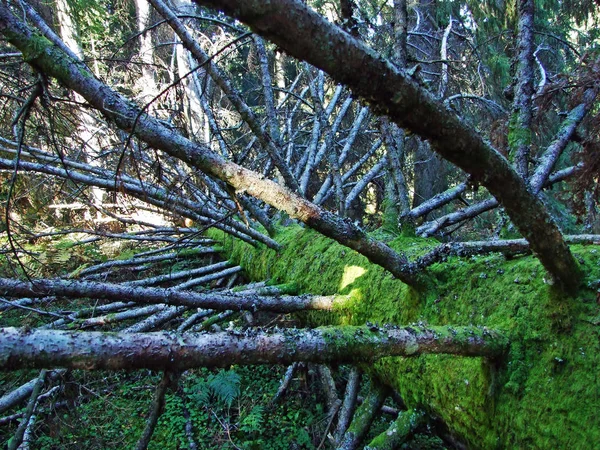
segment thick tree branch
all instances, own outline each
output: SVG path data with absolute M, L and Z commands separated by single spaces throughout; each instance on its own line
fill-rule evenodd
M 471 241 L 467 242 L 454 242 L 441 244 L 426 254 L 420 257 L 416 262 L 416 266 L 423 269 L 437 262 L 443 261 L 447 256 L 458 256 L 463 257 L 473 255 L 483 255 L 491 253 L 501 253 L 507 256 L 512 256 L 527 253 L 531 251 L 529 244 L 525 239 L 513 239 L 511 240 Z M 570 244 L 579 244 L 596 245 L 600 244 L 600 235 L 565 235 L 565 240 Z
M 387 430 L 374 438 L 367 446 L 370 450 L 383 450 L 399 448 L 408 438 L 415 429 L 423 422 L 425 417 L 423 411 L 405 411 L 400 414 L 396 420 L 392 422 Z
M 379 413 L 382 406 L 389 393 L 389 388 L 379 384 L 373 385 L 369 395 L 356 411 L 349 427 L 340 440 L 337 450 L 353 450 L 357 449 L 364 439 L 368 432 L 373 421 Z
M 125 299 L 142 304 L 165 304 L 173 306 L 182 306 L 206 309 L 227 310 L 262 310 L 286 313 L 311 309 L 331 309 L 336 302 L 342 302 L 345 297 L 317 296 L 264 296 L 243 293 L 239 294 L 201 293 L 190 291 L 182 291 L 177 288 L 146 288 L 106 283 L 63 280 L 37 279 L 33 283 L 4 278 L 0 278 L 0 292 L 6 295 L 17 297 L 44 297 L 48 295 L 71 298 L 78 298 L 87 297 L 115 301 L 121 301 Z
M 327 72 L 337 81 L 347 85 L 372 104 L 375 111 L 389 116 L 399 125 L 431 141 L 433 148 L 445 158 L 457 165 L 486 187 L 503 205 L 518 229 L 528 241 L 546 269 L 570 288 L 578 286 L 581 275 L 577 263 L 565 243 L 559 230 L 540 200 L 528 191 L 522 178 L 512 169 L 507 161 L 472 129 L 407 76 L 379 55 L 327 21 L 302 3 L 294 0 L 275 0 L 268 2 L 256 0 L 194 0 L 198 3 L 218 9 L 250 25 L 252 29 L 286 50 L 295 57 L 305 60 Z
M 359 389 L 362 376 L 360 371 L 357 367 L 353 367 L 348 380 L 342 405 L 340 409 L 337 428 L 335 434 L 335 438 L 338 443 L 346 431 L 354 414 L 357 402 Z
M 536 169 L 529 181 L 530 188 L 534 194 L 539 193 L 547 181 L 556 162 L 572 138 L 577 128 L 593 105 L 598 93 L 598 87 L 587 89 L 584 95 L 584 102 L 573 108 L 563 122 L 554 140 L 543 153 Z

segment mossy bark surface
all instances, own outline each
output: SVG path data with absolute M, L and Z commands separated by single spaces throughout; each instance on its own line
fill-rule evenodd
M 285 228 L 276 237 L 285 247 L 279 252 L 257 249 L 228 237 L 220 237 L 224 250 L 231 261 L 241 264 L 251 278 L 281 283 L 294 283 L 300 291 L 323 295 L 342 294 L 349 296 L 349 301 L 330 312 L 307 312 L 301 317 L 310 325 L 340 324 L 357 325 L 370 323 L 403 325 L 418 323 L 429 325 L 483 326 L 501 331 L 511 340 L 510 351 L 501 361 L 448 355 L 429 355 L 412 358 L 391 357 L 382 359 L 371 368 L 377 375 L 401 394 L 408 407 L 425 409 L 445 421 L 453 432 L 473 448 L 588 448 L 591 442 L 600 442 L 600 382 L 597 372 L 600 365 L 600 309 L 597 302 L 597 284 L 600 279 L 599 246 L 571 246 L 586 273 L 586 287 L 571 297 L 548 284 L 550 279 L 541 264 L 530 255 L 507 260 L 502 255 L 474 256 L 467 258 L 452 258 L 428 268 L 430 285 L 419 291 L 409 287 L 381 268 L 368 262 L 366 258 L 312 231 L 299 228 Z M 398 238 L 388 243 L 392 248 L 401 250 L 413 259 L 425 253 L 438 244 L 434 239 Z

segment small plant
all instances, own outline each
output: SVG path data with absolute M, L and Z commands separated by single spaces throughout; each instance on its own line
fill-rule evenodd
M 230 408 L 233 402 L 240 395 L 240 377 L 235 371 L 231 370 L 226 371 L 222 370 L 215 374 L 209 376 L 207 380 L 197 384 L 191 389 L 194 393 L 192 396 L 198 403 L 208 405 L 212 401 L 223 406 Z

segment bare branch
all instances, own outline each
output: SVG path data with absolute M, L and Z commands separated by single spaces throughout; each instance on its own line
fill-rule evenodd
M 360 387 L 360 382 L 362 377 L 359 368 L 353 367 L 350 373 L 346 388 L 343 402 L 339 414 L 338 424 L 335 435 L 335 439 L 339 442 L 346 431 L 354 414 L 358 398 L 358 394 Z
M 41 390 L 45 382 L 47 370 L 43 369 L 38 377 L 35 381 L 29 401 L 24 415 L 23 416 L 15 434 L 9 441 L 8 446 L 8 450 L 15 450 L 23 444 L 23 439 L 38 402 L 38 398 L 41 392 Z
M 143 433 L 136 445 L 136 450 L 145 450 L 150 442 L 159 418 L 163 411 L 165 402 L 165 396 L 168 389 L 170 387 L 175 383 L 179 376 L 178 374 L 174 374 L 171 372 L 165 371 L 163 377 L 156 389 L 149 416 Z
M 399 254 L 383 243 L 373 239 L 353 224 L 322 209 L 256 173 L 224 159 L 207 148 L 185 138 L 160 122 L 141 112 L 139 108 L 101 82 L 58 48 L 36 35 L 13 15 L 6 6 L 0 4 L 0 30 L 16 47 L 25 52 L 30 63 L 78 93 L 120 128 L 137 136 L 153 147 L 160 149 L 202 171 L 224 181 L 239 192 L 245 192 L 260 199 L 300 220 L 321 233 L 361 253 L 374 263 L 382 266 L 407 284 L 418 285 L 418 278 L 405 255 Z M 562 253 L 553 252 L 554 258 Z

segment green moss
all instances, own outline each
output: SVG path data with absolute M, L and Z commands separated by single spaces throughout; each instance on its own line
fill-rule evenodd
M 87 78 L 94 77 L 84 65 L 70 59 L 63 51 L 59 49 L 49 40 L 38 32 L 29 30 L 21 32 L 13 32 L 10 28 L 6 28 L 3 32 L 4 36 L 17 48 L 21 51 L 24 61 L 34 66 L 39 65 L 45 68 L 43 72 L 63 82 L 71 78 L 70 74 L 70 70 L 73 65 L 78 68 L 80 74 Z M 23 37 L 28 35 L 28 39 Z
M 425 292 L 416 292 L 362 256 L 312 231 L 296 227 L 280 230 L 276 237 L 285 249 L 277 252 L 263 248 L 255 249 L 248 245 L 213 232 L 211 236 L 219 239 L 230 259 L 242 265 L 251 278 L 257 280 L 271 279 L 276 283 L 295 283 L 299 292 L 329 295 L 337 293 L 349 295 L 348 301 L 332 313 L 317 312 L 305 313 L 302 317 L 310 325 L 384 323 L 403 325 L 420 322 L 430 325 L 483 325 L 503 332 L 511 341 L 510 350 L 503 361 L 440 355 L 430 355 L 411 358 L 383 358 L 372 369 L 400 393 L 409 407 L 425 408 L 444 420 L 452 430 L 474 448 L 589 448 L 589 442 L 600 442 L 600 387 L 596 370 L 600 365 L 600 315 L 596 301 L 596 291 L 600 274 L 597 247 L 572 246 L 586 274 L 586 286 L 573 299 L 549 285 L 547 274 L 539 262 L 531 256 L 507 260 L 500 255 L 453 258 L 429 268 L 432 283 Z M 388 243 L 415 258 L 437 244 L 434 240 L 400 237 Z
M 533 134 L 530 129 L 519 126 L 519 117 L 517 113 L 513 113 L 509 122 L 508 142 L 510 150 L 516 150 L 520 145 L 527 146 L 531 145 Z

